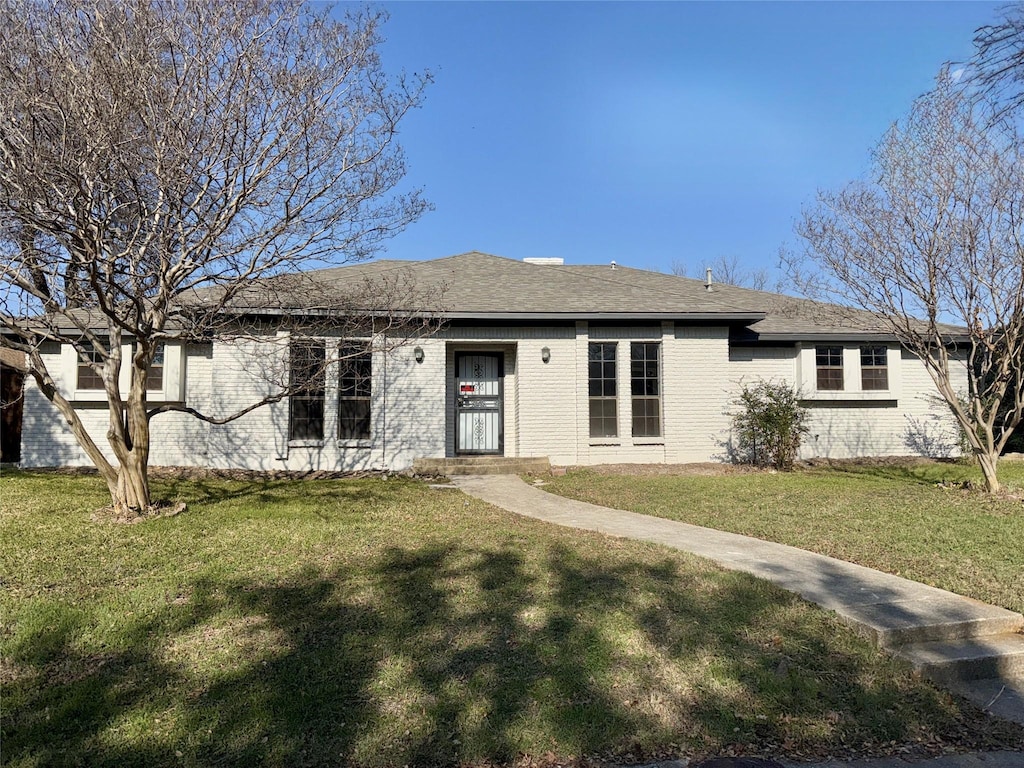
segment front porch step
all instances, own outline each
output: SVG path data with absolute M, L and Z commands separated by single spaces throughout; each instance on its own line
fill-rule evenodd
M 916 671 L 940 683 L 953 683 L 996 678 L 1024 682 L 1024 636 L 1013 632 L 972 638 L 909 644 L 896 651 L 896 655 L 909 661 Z
M 472 457 L 444 458 L 424 458 L 414 459 L 413 472 L 418 475 L 437 476 L 512 474 L 549 474 L 551 470 L 549 457 L 517 457 L 476 456 Z

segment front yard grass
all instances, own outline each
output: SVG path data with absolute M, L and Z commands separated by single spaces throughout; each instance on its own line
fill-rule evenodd
M 2 712 L 2 761 L 5 766 L 304 765 L 482 765 L 583 756 L 631 761 L 666 755 L 702 755 L 735 752 L 810 757 L 1024 747 L 1024 729 L 993 719 L 912 675 L 828 615 L 769 584 L 660 547 L 562 529 L 509 515 L 452 490 L 437 490 L 406 480 L 238 482 L 217 480 L 156 482 L 157 496 L 188 502 L 184 515 L 128 526 L 90 521 L 90 513 L 107 502 L 99 478 L 5 472 L 0 481 Z
M 1000 478 L 1017 496 L 992 497 L 960 486 L 969 481 L 980 482 L 980 473 L 971 465 L 932 462 L 862 466 L 852 463 L 835 467 L 800 469 L 791 473 L 749 472 L 711 476 L 692 474 L 637 475 L 604 473 L 593 469 L 578 469 L 549 483 L 545 489 L 581 500 L 788 544 L 912 579 L 1024 613 L 1024 505 L 1018 493 L 1024 488 L 1024 461 L 1005 461 L 1000 464 Z

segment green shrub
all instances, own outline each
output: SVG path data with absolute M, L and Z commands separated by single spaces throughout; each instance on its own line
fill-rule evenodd
M 787 383 L 760 379 L 754 383 L 742 385 L 740 395 L 733 403 L 737 410 L 732 412 L 733 441 L 731 447 L 731 453 L 734 460 L 741 463 L 773 467 L 780 470 L 791 470 L 799 449 L 802 436 L 809 431 L 806 425 L 808 410 L 800 405 L 799 391 Z

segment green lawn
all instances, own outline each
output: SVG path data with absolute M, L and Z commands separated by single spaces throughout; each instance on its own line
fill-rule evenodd
M 968 480 L 981 480 L 976 468 L 960 464 L 935 463 L 901 466 L 802 469 L 791 473 L 735 473 L 718 476 L 605 474 L 595 469 L 579 469 L 554 480 L 544 489 L 582 500 L 784 543 L 893 573 L 1017 611 L 1024 611 L 1024 506 L 1018 494 L 1024 486 L 1024 462 L 1006 462 L 1000 466 L 1001 479 L 1017 496 L 990 497 L 958 486 Z
M 458 493 L 397 479 L 289 482 L 157 482 L 157 495 L 189 502 L 184 515 L 128 526 L 90 521 L 90 512 L 106 503 L 98 478 L 6 473 L 0 480 L 0 578 L 2 582 L 2 762 L 5 766 L 350 765 L 370 766 L 508 764 L 530 756 L 642 758 L 737 751 L 802 757 L 1016 747 L 1024 744 L 1024 729 L 994 720 L 914 677 L 818 609 L 755 579 L 658 547 L 566 530 L 504 514 Z

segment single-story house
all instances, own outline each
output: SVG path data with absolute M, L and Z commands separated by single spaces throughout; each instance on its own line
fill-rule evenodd
M 378 325 L 361 339 L 324 332 L 321 338 L 292 343 L 286 355 L 292 377 L 344 344 L 350 363 L 324 375 L 318 387 L 253 411 L 226 425 L 213 425 L 182 413 L 160 413 L 152 422 L 151 464 L 263 470 L 408 469 L 416 458 L 474 456 L 547 457 L 556 465 L 725 461 L 729 458 L 730 413 L 742 383 L 768 378 L 798 386 L 812 419 L 800 454 L 805 458 L 957 453 L 957 429 L 921 361 L 883 332 L 867 330 L 840 309 L 780 295 L 615 265 L 578 266 L 551 259 L 514 260 L 473 252 L 419 263 L 382 260 L 306 273 L 310 281 L 327 289 L 401 275 L 406 284 L 436 289 L 434 305 L 415 309 L 440 321 L 429 333 L 413 335 L 397 346 Z M 179 403 L 214 416 L 229 414 L 268 394 L 259 333 L 280 341 L 282 332 L 269 315 L 302 314 L 301 298 L 262 311 L 257 301 L 243 310 L 249 317 L 267 315 L 244 340 L 167 343 L 150 376 L 149 403 Z M 29 467 L 90 464 L 59 416 L 27 376 L 21 464 Z M 47 348 L 47 365 L 101 447 L 108 418 L 99 382 L 70 346 Z

